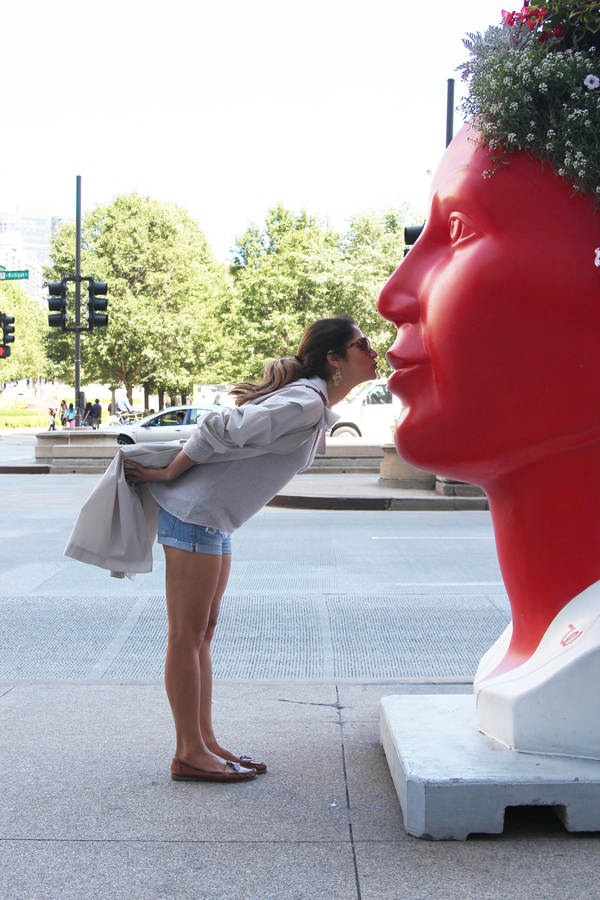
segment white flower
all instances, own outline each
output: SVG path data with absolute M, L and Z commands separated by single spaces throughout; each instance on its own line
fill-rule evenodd
M 595 265 L 596 267 L 600 267 L 600 247 L 595 249 Z
M 535 135 L 531 133 L 530 132 L 527 136 L 526 140 L 529 142 L 533 142 L 535 139 Z
M 590 90 L 594 90 L 600 86 L 600 80 L 597 76 L 590 74 L 585 78 L 584 83 L 586 87 Z

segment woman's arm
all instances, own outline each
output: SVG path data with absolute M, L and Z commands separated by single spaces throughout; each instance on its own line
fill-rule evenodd
M 285 454 L 294 450 L 311 437 L 324 415 L 324 404 L 319 394 L 303 385 L 293 383 L 267 396 L 257 403 L 248 403 L 236 408 L 211 411 L 203 417 L 187 442 L 185 452 L 199 463 L 225 456 L 235 458 L 266 452 Z
M 182 450 L 167 467 L 159 468 L 146 468 L 137 462 L 127 459 L 124 463 L 126 480 L 135 483 L 173 481 L 197 463 Z

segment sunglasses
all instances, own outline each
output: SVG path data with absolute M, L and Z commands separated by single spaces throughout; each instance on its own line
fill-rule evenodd
M 371 344 L 368 338 L 363 336 L 355 341 L 345 346 L 349 348 L 356 345 L 362 351 L 367 354 L 368 354 L 371 348 Z

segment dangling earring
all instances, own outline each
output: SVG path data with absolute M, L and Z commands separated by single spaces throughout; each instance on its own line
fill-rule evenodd
M 337 387 L 338 387 L 342 380 L 343 376 L 342 376 L 340 368 L 336 368 L 335 374 L 334 374 L 333 378 L 333 382 L 336 388 Z

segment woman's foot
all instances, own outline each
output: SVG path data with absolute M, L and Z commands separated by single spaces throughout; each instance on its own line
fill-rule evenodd
M 202 771 L 227 773 L 228 768 L 226 764 L 228 760 L 220 754 L 205 750 L 199 749 L 195 751 L 191 750 L 187 753 L 177 750 L 175 752 L 174 759 L 186 766 L 194 768 Z M 237 759 L 232 759 L 233 762 L 237 762 Z
M 232 761 L 227 761 L 220 767 L 214 770 L 188 765 L 175 755 L 171 764 L 171 779 L 177 781 L 228 782 L 236 782 L 253 780 L 257 774 L 254 769 L 247 769 Z
M 226 761 L 231 761 L 239 764 L 245 768 L 252 768 L 256 770 L 257 774 L 264 774 L 267 770 L 267 764 L 255 761 L 251 757 L 243 755 L 239 756 L 216 743 L 212 745 L 207 744 L 208 749 L 217 756 Z

